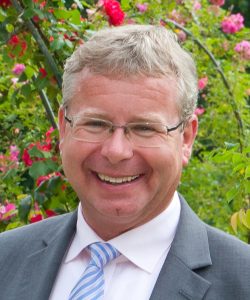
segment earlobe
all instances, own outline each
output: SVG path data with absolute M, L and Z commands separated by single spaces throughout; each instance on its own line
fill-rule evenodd
M 193 143 L 194 143 L 196 135 L 197 135 L 198 127 L 198 120 L 196 115 L 193 115 L 189 120 L 184 130 L 183 135 L 183 160 L 182 162 L 183 166 L 186 166 L 191 156 Z

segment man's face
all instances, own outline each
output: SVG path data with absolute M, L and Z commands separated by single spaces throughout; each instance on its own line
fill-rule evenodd
M 82 204 L 85 219 L 94 230 L 101 235 L 104 227 L 112 227 L 120 233 L 143 224 L 162 212 L 169 204 L 179 183 L 182 168 L 188 161 L 197 128 L 197 119 L 193 117 L 183 132 L 179 129 L 171 131 L 160 147 L 141 147 L 135 146 L 127 138 L 122 128 L 116 129 L 113 134 L 104 141 L 99 143 L 84 142 L 76 140 L 72 137 L 70 124 L 64 120 L 64 111 L 60 110 L 59 114 L 61 146 L 63 167 L 69 181 L 76 192 Z M 177 91 L 175 81 L 167 78 L 151 78 L 141 77 L 128 80 L 114 80 L 103 76 L 80 73 L 81 78 L 78 83 L 75 93 L 67 109 L 67 116 L 70 118 L 75 115 L 87 113 L 91 117 L 99 118 L 110 121 L 117 125 L 123 125 L 130 122 L 146 121 L 161 122 L 171 127 L 176 126 L 180 121 L 178 108 L 176 103 L 177 97 Z M 113 182 L 123 178 L 122 183 Z

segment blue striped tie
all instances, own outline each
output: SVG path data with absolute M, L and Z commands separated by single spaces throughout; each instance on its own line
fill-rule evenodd
M 92 244 L 87 247 L 91 254 L 91 259 L 86 269 L 77 283 L 71 292 L 68 300 L 94 300 L 99 299 L 97 300 L 103 299 L 104 291 L 104 278 L 103 267 L 112 260 L 120 255 L 119 251 L 112 246 L 108 243 L 102 243 L 98 242 Z

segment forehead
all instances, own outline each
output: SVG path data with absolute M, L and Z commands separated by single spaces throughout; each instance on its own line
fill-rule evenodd
M 165 77 L 159 78 L 140 76 L 123 79 L 115 79 L 100 75 L 95 75 L 84 70 L 78 75 L 75 87 L 75 92 L 70 103 L 70 107 L 77 113 L 85 110 L 102 111 L 118 114 L 150 114 L 165 113 L 178 114 L 179 110 L 177 103 L 177 85 L 174 78 L 167 78 Z

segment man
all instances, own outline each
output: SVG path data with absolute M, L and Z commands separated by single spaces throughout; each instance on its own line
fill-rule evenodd
M 77 212 L 57 217 L 2 234 L 0 238 L 1 290 L 1 299 L 6 300 L 39 300 L 94 299 L 117 300 L 166 300 L 191 299 L 224 300 L 237 299 L 246 300 L 250 298 L 250 248 L 242 242 L 202 223 L 176 191 L 181 177 L 182 167 L 188 163 L 197 131 L 198 121 L 194 113 L 197 96 L 197 83 L 195 66 L 191 56 L 180 47 L 173 34 L 162 27 L 132 25 L 100 31 L 76 51 L 66 63 L 64 76 L 63 95 L 64 102 L 59 112 L 61 158 L 66 176 L 79 197 L 80 202 Z

